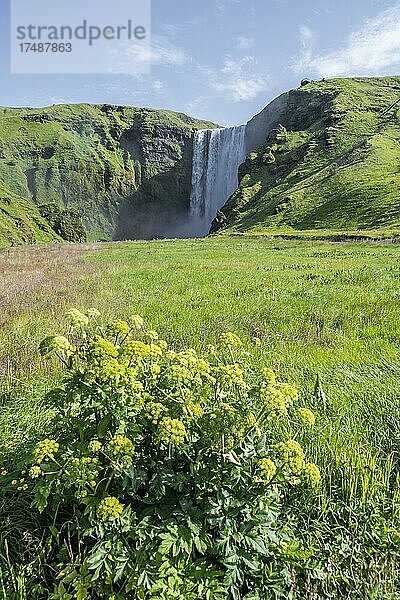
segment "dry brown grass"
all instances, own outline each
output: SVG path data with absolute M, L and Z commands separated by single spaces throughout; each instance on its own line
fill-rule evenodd
M 76 304 L 89 304 L 94 299 L 97 276 L 96 265 L 88 261 L 82 260 L 84 256 L 101 250 L 107 244 L 56 244 L 13 248 L 0 252 L 0 384 L 4 377 L 8 382 L 29 375 L 33 371 L 44 368 L 40 361 L 37 350 L 37 343 L 40 337 L 60 326 L 66 309 Z

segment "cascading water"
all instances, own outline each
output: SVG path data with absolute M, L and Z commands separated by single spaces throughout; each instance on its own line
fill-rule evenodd
M 207 129 L 196 132 L 194 140 L 191 194 L 190 201 L 190 227 L 192 235 L 202 236 L 207 234 L 218 211 L 226 202 L 238 186 L 238 168 L 246 156 L 245 141 L 246 125 L 220 129 Z

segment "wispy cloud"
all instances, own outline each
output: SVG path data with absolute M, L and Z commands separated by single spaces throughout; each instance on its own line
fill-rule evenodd
M 258 62 L 256 58 L 252 56 L 247 56 L 238 61 L 230 58 L 225 59 L 223 67 L 217 71 L 205 70 L 208 80 L 209 87 L 215 91 L 223 94 L 230 100 L 234 102 L 248 101 L 252 100 L 259 94 L 267 89 L 269 82 L 269 76 L 259 68 Z
M 113 104 L 120 103 L 130 105 L 133 103 L 143 105 L 147 105 L 149 98 L 153 100 L 164 96 L 166 91 L 164 82 L 159 79 L 146 76 L 138 77 L 135 80 L 134 86 L 122 81 L 102 83 L 98 83 L 95 88 L 90 84 L 84 84 L 83 88 L 89 91 L 94 102 L 105 101 Z
M 165 91 L 165 85 L 163 81 L 159 79 L 155 79 L 152 83 L 153 83 L 154 92 L 161 93 Z
M 185 111 L 190 114 L 192 114 L 200 110 L 204 110 L 205 106 L 206 106 L 209 99 L 210 98 L 204 95 L 200 95 L 192 99 L 185 104 Z
M 235 5 L 240 4 L 241 0 L 217 0 L 216 5 L 216 10 L 219 14 L 223 14 L 228 10 Z
M 387 69 L 400 68 L 400 4 L 380 13 L 375 17 L 366 21 L 360 29 L 352 33 L 344 45 L 335 51 L 327 54 L 315 54 L 314 49 L 315 35 L 306 27 L 302 27 L 300 31 L 302 50 L 300 58 L 293 66 L 294 70 L 304 72 L 307 68 L 310 73 L 314 73 L 322 77 L 341 76 L 374 75 L 385 74 Z
M 175 66 L 183 65 L 187 59 L 187 55 L 185 51 L 168 40 L 160 36 L 153 36 L 151 44 L 147 49 L 151 54 L 151 61 L 152 65 Z
M 299 72 L 306 68 L 310 68 L 309 67 L 313 60 L 313 48 L 316 37 L 315 33 L 307 26 L 303 25 L 300 29 L 300 37 L 301 51 L 299 57 L 296 62 L 295 66 L 295 70 Z
M 186 52 L 180 47 L 169 40 L 164 36 L 153 36 L 151 42 L 144 42 L 132 44 L 121 41 L 113 46 L 110 51 L 114 59 L 113 63 L 109 70 L 110 73 L 122 73 L 140 76 L 145 71 L 144 66 L 150 68 L 155 66 L 168 67 L 180 67 L 185 64 L 188 59 Z
M 254 44 L 254 38 L 250 38 L 241 36 L 239 36 L 236 41 L 236 48 L 241 49 L 247 49 L 251 48 Z

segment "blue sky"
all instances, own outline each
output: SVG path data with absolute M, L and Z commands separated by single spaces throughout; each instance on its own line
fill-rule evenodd
M 280 93 L 298 85 L 302 77 L 358 76 L 400 74 L 400 2 L 387 0 L 152 0 L 152 31 L 153 63 L 150 75 L 11 75 L 9 64 L 9 0 L 0 0 L 0 106 L 43 106 L 56 103 L 85 102 L 120 104 L 172 109 L 213 121 L 225 126 L 244 123 Z

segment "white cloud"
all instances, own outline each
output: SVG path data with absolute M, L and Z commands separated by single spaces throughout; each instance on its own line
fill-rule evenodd
M 198 110 L 200 110 L 204 109 L 208 99 L 209 98 L 203 95 L 200 95 L 187 102 L 185 105 L 185 111 L 189 114 L 191 114 Z
M 181 66 L 186 62 L 187 58 L 185 51 L 168 40 L 160 36 L 153 36 L 151 43 L 142 47 L 142 54 L 144 59 L 150 57 L 150 59 L 152 66 L 158 65 L 165 66 Z
M 153 36 L 151 42 L 139 42 L 132 44 L 121 40 L 110 49 L 113 59 L 113 63 L 107 72 L 116 73 L 122 73 L 139 76 L 143 74 L 146 70 L 146 65 L 149 69 L 154 66 L 169 67 L 181 67 L 188 59 L 187 55 L 185 51 L 162 36 Z
M 239 4 L 240 4 L 241 0 L 217 0 L 216 5 L 216 10 L 220 15 L 223 14 L 233 6 Z
M 236 47 L 239 49 L 248 49 L 254 45 L 254 38 L 249 38 L 241 36 L 237 37 L 237 42 Z
M 267 89 L 269 82 L 269 78 L 267 74 L 259 70 L 256 58 L 251 56 L 247 56 L 238 61 L 228 58 L 224 61 L 224 65 L 221 70 L 217 71 L 207 70 L 208 82 L 210 87 L 219 93 L 226 95 L 228 99 L 234 102 L 248 101 L 252 100 L 259 94 Z
M 350 35 L 346 43 L 339 49 L 331 53 L 316 55 L 313 50 L 314 34 L 306 27 L 302 27 L 300 31 L 302 50 L 300 58 L 293 67 L 295 71 L 304 71 L 308 69 L 310 73 L 314 73 L 322 77 L 343 76 L 377 75 L 386 73 L 387 69 L 400 68 L 400 4 L 380 13 L 374 18 L 367 20 L 361 28 Z
M 178 34 L 179 30 L 179 29 L 178 25 L 169 23 L 164 24 L 160 26 L 160 31 L 164 32 L 165 34 L 169 36 L 174 37 Z
M 300 35 L 301 51 L 299 59 L 296 65 L 296 70 L 301 71 L 304 67 L 308 67 L 312 61 L 313 47 L 316 37 L 314 33 L 310 28 L 306 26 L 302 26 L 300 29 Z
M 165 86 L 163 81 L 158 79 L 155 79 L 153 82 L 153 87 L 155 92 L 162 92 L 165 90 Z

